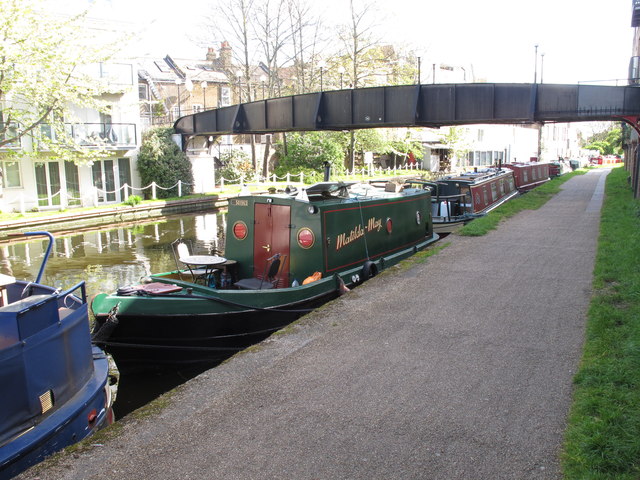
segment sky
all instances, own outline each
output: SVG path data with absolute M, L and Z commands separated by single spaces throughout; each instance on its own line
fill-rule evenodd
M 584 82 L 611 83 L 617 79 L 624 85 L 632 49 L 631 0 L 532 0 L 378 0 L 375 24 L 380 37 L 384 42 L 409 44 L 421 58 L 423 83 L 431 83 L 435 63 L 435 82 L 444 81 L 440 64 L 453 67 L 461 82 L 463 73 L 467 80 L 526 83 L 541 79 L 546 83 L 573 83 Z M 138 53 L 153 56 L 171 55 L 177 57 L 204 58 L 206 46 L 194 41 L 204 19 L 220 0 L 184 0 L 177 2 L 162 0 L 65 0 L 64 4 L 78 6 L 94 5 L 96 14 L 116 18 L 141 34 L 140 40 L 135 42 Z M 315 4 L 323 6 L 326 24 L 330 26 L 348 18 L 349 0 L 324 0 Z

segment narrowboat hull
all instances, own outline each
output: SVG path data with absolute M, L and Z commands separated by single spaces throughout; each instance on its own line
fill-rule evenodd
M 534 188 L 547 182 L 550 180 L 550 171 L 551 165 L 548 163 L 528 162 L 530 163 L 512 163 L 503 165 L 503 167 L 512 170 L 517 190 L 522 193 L 529 191 Z
M 488 169 L 481 172 L 472 172 L 444 177 L 436 182 L 422 182 L 414 180 L 407 181 L 408 184 L 422 183 L 425 188 L 429 188 L 432 193 L 432 218 L 434 232 L 441 234 L 452 233 L 474 219 L 482 216 L 518 195 L 512 171 L 507 169 Z
M 234 280 L 257 276 L 275 253 L 283 259 L 272 289 L 244 290 L 225 285 L 210 286 L 180 279 L 178 271 L 152 275 L 149 286 L 142 285 L 95 297 L 92 308 L 96 321 L 95 341 L 113 355 L 122 370 L 144 369 L 155 366 L 218 362 L 263 339 L 306 313 L 358 285 L 375 274 L 423 249 L 439 238 L 433 232 L 430 214 L 430 193 L 418 188 L 400 195 L 374 195 L 370 192 L 326 199 L 310 186 L 302 199 L 284 195 L 248 196 L 231 199 L 227 219 L 228 230 L 224 257 L 235 260 Z
M 116 395 L 118 373 L 111 358 L 97 346 L 92 346 L 84 281 L 64 292 L 39 283 L 54 238 L 46 232 L 30 232 L 25 235 L 48 235 L 51 241 L 36 282 L 17 281 L 4 275 L 0 287 L 0 382 L 3 386 L 0 394 L 0 480 L 7 480 L 42 460 L 49 455 L 83 439 L 113 421 L 112 405 Z

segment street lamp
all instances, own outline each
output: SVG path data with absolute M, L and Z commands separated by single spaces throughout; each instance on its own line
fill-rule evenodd
M 538 57 L 538 44 L 535 44 L 535 53 L 534 72 L 534 84 L 537 83 L 537 67 L 538 61 L 537 63 Z
M 200 84 L 201 87 L 203 92 L 203 110 L 206 110 L 206 89 L 208 85 L 206 81 L 202 81 Z
M 338 69 L 338 73 L 340 74 L 340 89 L 344 88 L 343 87 L 343 76 L 346 70 L 344 66 L 341 65 Z
M 543 77 L 544 59 L 545 53 L 541 53 L 541 60 L 540 77 L 540 83 L 543 83 Z
M 262 87 L 262 97 L 264 100 L 265 96 L 265 88 L 266 76 L 261 74 L 260 79 Z
M 181 117 L 181 113 L 180 96 L 180 85 L 182 84 L 182 80 L 179 78 L 178 77 L 175 81 L 175 83 L 177 87 L 177 95 L 178 113 L 178 117 Z
M 324 61 L 320 61 L 318 65 L 318 66 L 320 70 L 320 90 L 322 93 L 323 89 L 323 71 L 325 67 L 326 69 L 326 64 Z
M 236 72 L 236 75 L 238 80 L 238 84 L 239 102 L 237 103 L 242 103 L 242 100 L 241 83 L 242 72 L 239 68 Z

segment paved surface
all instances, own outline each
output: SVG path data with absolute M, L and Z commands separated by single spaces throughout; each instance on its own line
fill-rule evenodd
M 605 170 L 596 170 L 567 181 L 563 191 L 539 210 L 519 214 L 485 237 L 445 239 L 450 245 L 429 260 L 406 271 L 381 275 L 303 320 L 284 335 L 276 335 L 256 351 L 243 355 L 194 379 L 173 394 L 166 409 L 142 419 L 124 419 L 119 437 L 22 475 L 23 479 L 518 479 L 560 479 L 558 457 L 570 402 L 572 378 L 579 361 L 589 298 Z

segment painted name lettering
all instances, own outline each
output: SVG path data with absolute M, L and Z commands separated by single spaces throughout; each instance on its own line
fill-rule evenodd
M 248 200 L 234 199 L 230 200 L 230 202 L 232 205 L 239 206 L 248 206 Z
M 336 241 L 336 252 L 351 243 L 365 236 L 365 234 L 375 231 L 380 231 L 382 228 L 382 218 L 368 218 L 368 220 L 365 227 L 358 225 L 348 232 L 338 234 Z

